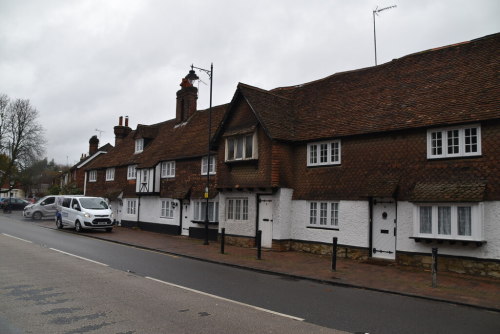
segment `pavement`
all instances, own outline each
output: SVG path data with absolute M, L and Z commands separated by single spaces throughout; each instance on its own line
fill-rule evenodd
M 257 249 L 225 245 L 225 253 L 221 254 L 220 242 L 211 241 L 209 245 L 203 245 L 203 241 L 183 236 L 175 236 L 141 230 L 133 228 L 115 227 L 111 233 L 103 231 L 85 231 L 82 235 L 114 242 L 189 258 L 278 275 L 284 275 L 292 278 L 303 279 L 334 285 L 365 289 L 463 305 L 500 312 L 500 279 L 443 272 L 437 272 L 437 287 L 433 288 L 431 272 L 417 268 L 376 263 L 366 263 L 344 258 L 337 258 L 336 272 L 331 269 L 331 256 L 324 256 L 294 251 L 282 252 L 262 249 L 261 260 L 257 260 Z M 35 223 L 50 228 L 56 228 L 53 220 L 42 220 Z M 68 232 L 76 233 L 68 228 Z

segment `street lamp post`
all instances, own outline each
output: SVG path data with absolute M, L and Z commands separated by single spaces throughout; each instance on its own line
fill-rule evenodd
M 186 77 L 191 82 L 200 78 L 195 74 L 194 68 L 204 72 L 209 76 L 210 84 L 210 95 L 209 114 L 208 123 L 207 160 L 206 181 L 206 185 L 204 195 L 206 201 L 205 214 L 204 224 L 205 230 L 204 241 L 204 245 L 209 245 L 208 237 L 209 227 L 208 229 L 209 221 L 209 193 L 210 171 L 210 161 L 211 153 L 210 155 L 211 133 L 211 122 L 212 100 L 213 74 L 213 62 L 209 70 L 208 70 L 191 65 L 191 69 L 189 73 Z

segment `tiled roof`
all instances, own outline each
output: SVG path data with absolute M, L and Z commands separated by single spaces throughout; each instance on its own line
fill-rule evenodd
M 208 109 L 198 111 L 191 116 L 187 122 L 178 124 L 175 119 L 151 125 L 139 125 L 137 130 L 132 131 L 124 138 L 120 144 L 104 156 L 96 159 L 87 166 L 87 169 L 94 169 L 123 166 L 133 164 L 137 164 L 139 168 L 146 168 L 155 166 L 158 162 L 168 160 L 178 159 L 201 156 L 207 153 L 208 127 L 208 118 L 209 114 Z M 221 105 L 212 108 L 211 131 L 213 136 L 218 125 L 221 121 L 223 115 L 226 109 L 227 105 Z M 143 152 L 135 154 L 135 138 L 155 138 L 152 142 L 144 148 Z
M 237 91 L 242 94 L 253 111 L 266 132 L 271 138 L 285 140 L 293 136 L 294 128 L 294 116 L 293 102 L 292 100 L 261 89 L 240 83 L 239 83 Z
M 500 118 L 500 82 L 499 78 L 500 44 L 500 34 L 495 34 L 471 41 L 412 54 L 378 66 L 340 73 L 309 83 L 297 86 L 279 88 L 267 91 L 241 84 L 237 88 L 245 97 L 271 138 L 295 141 L 305 141 L 413 128 L 454 124 Z
M 459 183 L 450 183 L 442 182 L 440 183 L 418 183 L 416 184 L 411 197 L 411 201 L 418 202 L 479 202 L 483 200 L 487 183 L 481 182 L 475 182 L 467 183 L 463 182 Z
M 175 119 L 164 123 L 159 129 L 157 137 L 138 159 L 138 168 L 144 168 L 151 167 L 162 161 L 202 156 L 207 153 L 208 143 L 208 131 L 209 109 L 195 112 L 185 123 L 177 124 Z M 211 136 L 213 137 L 226 109 L 227 104 L 218 106 L 212 107 L 211 116 Z

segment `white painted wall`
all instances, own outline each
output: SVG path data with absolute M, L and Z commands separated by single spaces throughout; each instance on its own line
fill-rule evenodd
M 281 188 L 273 197 L 273 239 L 282 240 L 287 240 L 291 239 L 292 215 L 292 201 L 293 189 Z
M 398 229 L 396 245 L 397 250 L 401 251 L 425 253 L 431 253 L 433 247 L 438 247 L 440 255 L 441 254 L 492 259 L 500 259 L 500 201 L 483 202 L 483 237 L 486 243 L 478 247 L 472 242 L 468 245 L 464 245 L 458 240 L 455 245 L 450 245 L 447 241 L 440 244 L 434 243 L 416 242 L 410 238 L 413 234 L 413 211 L 414 207 L 413 203 L 407 202 L 398 202 Z
M 331 243 L 333 237 L 337 237 L 339 244 L 361 247 L 368 247 L 369 239 L 369 205 L 368 201 L 339 201 L 339 223 L 338 227 L 339 231 L 330 230 L 310 229 L 307 228 L 309 220 L 309 209 L 307 201 L 292 201 L 291 238 L 297 240 L 311 241 L 327 243 Z
M 256 233 L 255 229 L 256 225 L 256 215 L 257 209 L 256 194 L 252 192 L 245 192 L 237 192 L 219 193 L 219 232 L 221 228 L 226 228 L 225 233 L 234 235 L 254 237 Z M 225 214 L 226 210 L 226 202 L 228 198 L 248 198 L 248 220 L 244 221 L 236 221 L 232 220 L 228 221 Z
M 160 198 L 152 196 L 151 197 L 147 196 L 148 197 L 141 197 L 140 202 L 140 216 L 139 218 L 141 222 L 155 223 L 159 224 L 180 225 L 179 216 L 180 204 L 178 200 L 173 200 L 174 202 L 178 204 L 173 213 L 174 217 L 172 218 L 166 218 L 160 217 L 161 211 L 161 200 L 172 200 L 167 198 Z

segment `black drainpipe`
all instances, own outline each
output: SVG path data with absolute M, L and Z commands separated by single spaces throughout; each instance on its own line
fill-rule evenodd
M 140 210 L 141 202 L 141 198 L 139 195 L 138 199 L 137 212 L 137 227 L 141 227 L 139 226 L 140 218 Z
M 260 196 L 261 196 L 260 194 L 256 194 L 256 222 L 255 239 L 255 246 L 257 246 L 257 232 L 259 229 L 259 210 Z
M 372 252 L 373 242 L 372 238 L 373 230 L 373 199 L 371 196 L 369 199 L 369 252 L 368 256 L 371 257 L 372 257 Z
M 180 213 L 179 217 L 180 219 L 179 231 L 178 234 L 180 235 L 182 234 L 183 218 L 183 206 L 182 199 L 179 199 Z

